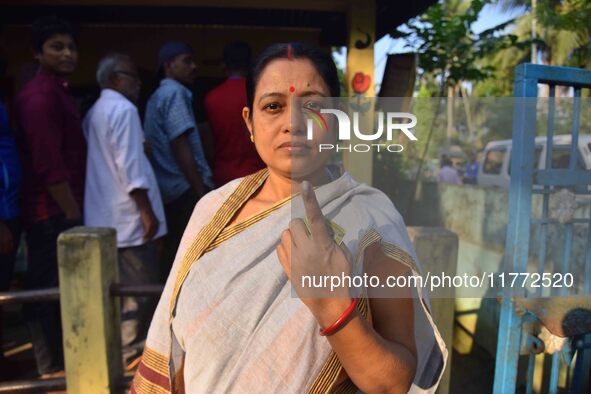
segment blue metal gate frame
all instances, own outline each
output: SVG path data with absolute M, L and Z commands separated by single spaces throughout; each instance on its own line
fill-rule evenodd
M 526 272 L 529 253 L 534 170 L 534 151 L 536 132 L 536 99 L 518 99 L 522 98 L 535 98 L 538 94 L 538 84 L 549 84 L 549 99 L 546 168 L 537 172 L 536 183 L 543 186 L 543 221 L 548 219 L 548 203 L 551 186 L 573 187 L 591 185 L 591 171 L 576 170 L 579 126 L 581 88 L 591 88 L 591 70 L 530 64 L 522 64 L 516 67 L 514 89 L 515 102 L 513 124 L 511 174 L 509 196 L 509 218 L 506 236 L 504 272 Z M 521 341 L 523 316 L 516 311 L 513 296 L 521 295 L 509 288 L 504 288 L 502 296 L 493 392 L 497 394 L 514 393 L 516 388 L 517 375 Z M 554 129 L 554 100 L 555 86 L 566 86 L 575 88 L 570 164 L 568 169 L 551 169 L 552 146 Z M 562 270 L 566 271 L 570 265 L 569 245 L 572 241 L 572 224 L 565 224 L 565 253 Z M 555 391 L 558 384 L 558 356 L 555 352 L 552 362 L 552 370 L 550 382 L 550 392 Z M 585 264 L 585 277 L 588 282 L 591 277 L 591 254 L 588 243 Z M 546 226 L 541 225 L 540 260 L 544 259 Z M 533 359 L 530 355 L 530 372 L 533 373 Z M 539 266 L 542 271 L 545 264 L 541 260 Z M 591 243 L 591 227 L 588 242 Z M 527 390 L 531 393 L 531 381 Z

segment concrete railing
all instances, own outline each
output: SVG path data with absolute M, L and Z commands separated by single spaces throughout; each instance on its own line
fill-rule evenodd
M 457 234 L 440 227 L 409 227 L 408 230 L 424 275 L 428 272 L 435 273 L 443 272 L 451 276 L 456 274 L 457 270 L 458 248 L 459 242 Z M 445 293 L 436 291 L 429 295 L 432 314 L 434 320 L 447 347 L 449 352 L 446 369 L 437 390 L 437 394 L 446 394 L 450 392 L 451 363 L 453 336 L 455 301 L 453 292 L 446 288 Z
M 114 229 L 96 229 L 81 227 L 76 227 L 61 234 L 58 239 L 58 258 L 60 289 L 60 298 L 67 388 L 68 394 L 85 393 L 105 394 L 117 392 L 118 380 L 122 375 L 120 324 L 120 300 L 110 295 L 110 286 L 118 281 L 116 234 Z

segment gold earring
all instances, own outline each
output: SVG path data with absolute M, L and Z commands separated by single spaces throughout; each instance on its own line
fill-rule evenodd
M 254 138 L 253 134 L 250 134 L 250 138 L 251 142 L 255 143 L 254 142 Z

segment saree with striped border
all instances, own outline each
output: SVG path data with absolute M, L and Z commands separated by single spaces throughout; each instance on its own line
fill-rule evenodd
M 347 377 L 327 339 L 318 334 L 318 323 L 295 293 L 274 252 L 282 233 L 293 217 L 303 217 L 301 199 L 292 196 L 235 225 L 227 226 L 243 204 L 261 187 L 268 175 L 266 169 L 257 173 L 232 182 L 208 194 L 197 204 L 183 237 L 172 269 L 151 324 L 144 352 L 131 387 L 131 393 L 353 393 L 359 391 Z M 355 181 L 347 172 L 337 179 L 316 189 L 317 198 L 337 243 L 355 257 L 354 265 L 362 271 L 364 250 L 379 242 L 385 254 L 409 267 L 414 274 L 420 274 L 420 269 L 403 221 L 391 202 L 384 194 L 373 188 Z M 417 349 L 417 371 L 410 392 L 423 393 L 435 391 L 446 364 L 447 350 L 430 315 L 427 296 L 419 287 L 415 299 L 415 338 Z M 368 299 L 362 296 L 358 307 L 362 316 L 368 318 Z

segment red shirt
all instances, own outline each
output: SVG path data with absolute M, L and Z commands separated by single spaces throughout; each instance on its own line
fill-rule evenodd
M 28 226 L 63 212 L 48 192 L 47 186 L 67 181 L 77 202 L 82 210 L 86 161 L 86 145 L 81 126 L 81 119 L 77 106 L 69 92 L 66 81 L 57 76 L 44 72 L 40 72 L 26 84 L 17 97 L 16 104 L 18 126 L 17 143 L 19 147 L 23 168 L 22 208 L 25 225 Z
M 213 173 L 215 185 L 219 187 L 232 180 L 255 172 L 265 167 L 264 163 L 260 158 L 253 144 L 250 140 L 248 131 L 242 117 L 242 110 L 246 105 L 246 87 L 244 78 L 238 78 L 227 80 L 207 94 L 205 100 L 205 105 L 214 140 L 214 156 Z

